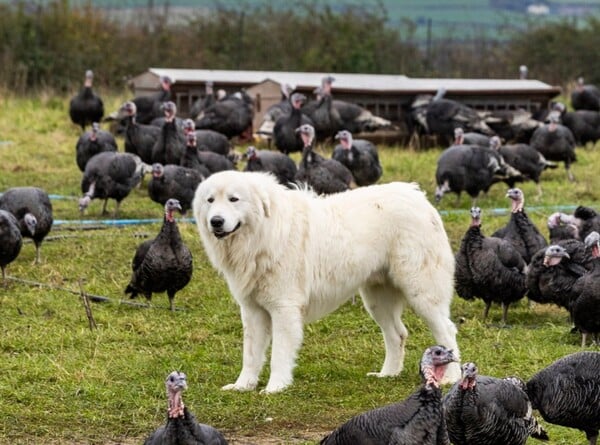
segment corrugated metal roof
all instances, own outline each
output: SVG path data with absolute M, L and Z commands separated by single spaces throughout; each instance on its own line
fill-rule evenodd
M 256 84 L 269 79 L 281 84 L 288 83 L 299 88 L 313 88 L 320 86 L 322 78 L 327 75 L 331 75 L 335 78 L 334 89 L 352 91 L 411 92 L 419 93 L 426 92 L 434 92 L 443 87 L 449 92 L 459 91 L 464 92 L 499 91 L 556 92 L 558 88 L 537 80 L 529 79 L 488 79 L 410 78 L 404 75 L 384 75 L 341 73 L 258 71 L 217 70 L 150 68 L 150 72 L 158 76 L 167 75 L 176 82 L 184 82 L 203 83 L 207 81 L 224 84 L 228 83 L 237 84 Z

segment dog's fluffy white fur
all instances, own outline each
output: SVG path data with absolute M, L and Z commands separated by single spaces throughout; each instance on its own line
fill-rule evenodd
M 359 291 L 366 309 L 382 330 L 386 351 L 383 366 L 376 376 L 394 376 L 402 371 L 408 332 L 400 318 L 407 304 L 426 321 L 436 341 L 452 349 L 457 356 L 456 329 L 450 318 L 450 304 L 453 293 L 454 257 L 439 214 L 416 184 L 398 182 L 382 185 L 375 185 L 325 197 L 318 197 L 308 190 L 288 190 L 268 174 L 226 171 L 212 175 L 198 186 L 193 204 L 194 215 L 205 250 L 214 267 L 224 275 L 233 296 L 240 306 L 243 326 L 243 365 L 237 381 L 222 388 L 244 391 L 256 388 L 268 347 L 271 342 L 271 374 L 264 392 L 272 393 L 282 390 L 292 383 L 295 360 L 303 338 L 303 325 L 333 311 Z M 446 382 L 457 381 L 461 375 L 458 364 L 451 364 L 446 373 Z

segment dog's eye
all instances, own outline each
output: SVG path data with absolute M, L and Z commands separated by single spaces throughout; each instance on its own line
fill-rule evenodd
M 213 197 L 209 197 L 207 200 L 208 203 L 212 203 L 214 202 L 214 198 Z
M 234 196 L 230 197 L 229 200 L 231 202 L 235 202 L 239 201 L 239 198 L 238 198 Z

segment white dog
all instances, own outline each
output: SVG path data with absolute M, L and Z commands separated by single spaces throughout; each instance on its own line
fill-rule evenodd
M 380 377 L 398 375 L 403 367 L 405 341 L 408 333 L 400 318 L 407 304 L 427 322 L 436 341 L 452 349 L 457 357 L 456 329 L 449 316 L 453 288 L 454 258 L 440 216 L 416 184 L 398 183 L 375 185 L 321 198 L 306 190 L 288 190 L 268 174 L 227 171 L 212 175 L 198 186 L 193 203 L 194 214 L 205 250 L 212 264 L 224 275 L 233 296 L 240 306 L 243 326 L 243 366 L 237 381 L 222 388 L 244 391 L 255 389 L 271 341 L 271 374 L 264 392 L 279 392 L 292 383 L 296 356 L 302 342 L 304 323 L 313 321 L 336 309 L 359 291 L 366 309 L 382 330 L 386 352 L 381 372 L 369 373 Z M 446 372 L 446 382 L 457 381 L 460 376 L 459 364 L 453 364 Z

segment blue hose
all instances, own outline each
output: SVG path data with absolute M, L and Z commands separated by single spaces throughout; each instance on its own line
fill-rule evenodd
M 162 218 L 158 219 L 122 219 L 100 220 L 55 220 L 53 225 L 106 225 L 110 226 L 129 225 L 136 225 L 162 223 Z M 555 206 L 528 206 L 527 210 L 531 212 L 543 212 L 547 213 L 551 210 L 553 212 L 559 211 L 564 212 L 573 212 L 578 207 L 575 205 L 557 205 Z M 496 216 L 505 215 L 511 212 L 509 208 L 497 208 L 493 209 L 483 209 L 486 214 L 490 214 Z M 439 210 L 439 215 L 444 216 L 469 213 L 470 209 L 456 209 L 452 210 Z M 70 196 L 53 194 L 49 194 L 50 200 L 74 200 L 79 198 L 75 196 Z M 195 218 L 183 218 L 179 221 L 195 223 Z
M 575 210 L 578 206 L 574 205 L 556 205 L 554 206 L 528 206 L 526 210 L 532 213 L 541 212 L 549 213 L 548 212 L 550 209 L 554 212 L 560 211 L 561 212 L 571 212 Z M 510 208 L 496 208 L 494 209 L 482 209 L 486 214 L 499 215 L 504 215 L 510 213 Z M 456 209 L 454 210 L 439 210 L 440 215 L 445 216 L 455 214 L 462 214 L 471 212 L 467 209 Z
M 154 219 L 118 219 L 96 220 L 54 220 L 53 225 L 100 225 L 116 226 L 123 225 L 136 225 L 147 224 L 162 223 L 163 219 L 156 218 Z M 182 218 L 177 221 L 195 223 L 195 218 Z

